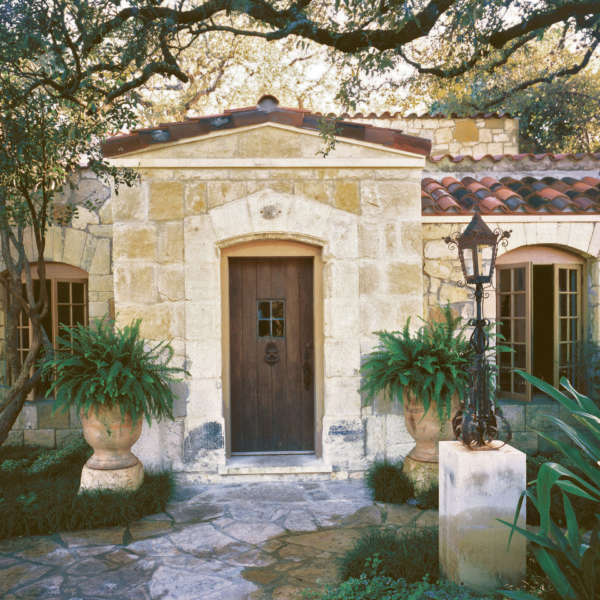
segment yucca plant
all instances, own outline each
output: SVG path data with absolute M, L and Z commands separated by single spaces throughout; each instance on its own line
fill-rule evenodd
M 409 391 L 422 402 L 426 413 L 433 404 L 436 408 L 441 421 L 451 418 L 452 399 L 455 394 L 464 399 L 471 382 L 471 376 L 467 368 L 470 363 L 471 348 L 461 318 L 453 316 L 450 306 L 443 308 L 443 321 L 425 321 L 417 331 L 411 332 L 409 318 L 401 331 L 390 332 L 384 331 L 376 332 L 380 342 L 377 348 L 366 357 L 361 368 L 363 379 L 361 391 L 365 393 L 365 402 L 370 403 L 380 391 L 389 395 L 392 399 L 402 402 L 404 391 Z
M 119 330 L 111 319 L 97 320 L 88 327 L 78 323 L 72 327 L 63 326 L 58 341 L 58 350 L 43 362 L 42 369 L 43 376 L 52 382 L 46 396 L 55 396 L 54 409 L 68 410 L 71 405 L 87 414 L 94 407 L 120 407 L 121 415 L 130 414 L 134 422 L 144 416 L 150 424 L 152 419 L 173 418 L 172 407 L 176 394 L 171 386 L 181 380 L 177 377 L 185 373 L 184 369 L 169 365 L 173 355 L 172 347 L 164 341 L 151 346 L 140 336 L 140 319 Z
M 547 462 L 541 465 L 535 480 L 529 484 L 519 501 L 513 523 L 505 523 L 512 528 L 511 537 L 516 531 L 527 538 L 538 563 L 560 596 L 566 600 L 597 600 L 600 596 L 600 513 L 596 515 L 596 522 L 592 530 L 585 535 L 578 522 L 578 517 L 568 496 L 585 498 L 597 504 L 598 513 L 600 512 L 600 409 L 591 399 L 575 390 L 566 378 L 561 379 L 561 385 L 570 395 L 565 394 L 542 380 L 521 371 L 517 371 L 522 377 L 559 403 L 567 411 L 575 426 L 569 424 L 554 415 L 546 417 L 567 437 L 568 441 L 559 440 L 556 435 L 537 432 L 567 458 L 575 470 L 568 468 L 556 462 Z M 536 533 L 516 525 L 523 501 L 527 496 L 540 517 L 540 532 Z M 556 487 L 561 491 L 563 503 L 565 530 L 561 529 L 552 518 L 552 492 Z M 516 600 L 537 600 L 536 596 L 517 591 L 503 592 Z

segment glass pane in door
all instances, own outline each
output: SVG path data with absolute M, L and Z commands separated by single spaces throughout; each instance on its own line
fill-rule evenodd
M 497 313 L 498 331 L 504 338 L 500 343 L 504 346 L 511 347 L 512 352 L 499 352 L 497 358 L 499 369 L 498 385 L 502 393 L 510 396 L 525 399 L 528 393 L 527 385 L 521 377 L 514 372 L 515 369 L 528 370 L 530 357 L 530 316 L 529 312 L 530 284 L 530 265 L 498 266 Z

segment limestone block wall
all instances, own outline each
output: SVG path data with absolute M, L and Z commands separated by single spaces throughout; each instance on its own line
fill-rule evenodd
M 318 246 L 323 267 L 322 397 L 317 426 L 323 456 L 336 470 L 355 471 L 365 468 L 367 458 L 382 450 L 388 439 L 404 435 L 398 415 L 379 415 L 375 407 L 363 407 L 359 391 L 361 355 L 373 348 L 373 330 L 397 328 L 411 315 L 420 313 L 423 306 L 420 209 L 420 168 L 353 168 L 350 160 L 347 167 L 278 167 L 166 168 L 140 166 L 140 186 L 113 198 L 115 295 L 117 320 L 123 323 L 142 316 L 143 334 L 153 340 L 171 338 L 178 359 L 191 372 L 182 391 L 181 415 L 174 426 L 153 426 L 143 434 L 138 450 L 155 463 L 166 464 L 163 457 L 178 470 L 215 475 L 226 460 L 228 423 L 223 360 L 229 360 L 222 352 L 223 331 L 221 257 L 224 250 L 242 242 L 270 239 L 298 241 Z M 203 146 L 198 146 L 196 155 L 203 155 Z
M 447 154 L 456 155 L 484 155 L 515 154 L 519 152 L 519 142 L 518 119 L 509 117 L 493 118 L 453 118 L 439 117 L 399 118 L 383 118 L 353 119 L 359 122 L 372 124 L 378 126 L 399 129 L 407 134 L 426 138 L 432 141 L 431 156 Z
M 499 250 L 499 257 L 505 252 L 524 246 L 535 245 L 556 245 L 586 258 L 585 272 L 587 278 L 586 319 L 587 336 L 595 340 L 600 340 L 600 270 L 597 258 L 600 254 L 600 222 L 574 220 L 568 221 L 566 217 L 556 218 L 547 215 L 537 218 L 514 218 L 514 220 L 486 217 L 485 221 L 492 227 L 512 231 L 508 246 Z M 434 319 L 439 313 L 439 306 L 449 303 L 465 320 L 474 316 L 474 301 L 469 295 L 469 290 L 457 284 L 462 278 L 462 272 L 456 251 L 450 251 L 443 240 L 445 236 L 464 230 L 469 219 L 425 218 L 422 228 L 424 287 L 424 313 Z M 514 432 L 514 445 L 529 452 L 549 450 L 543 441 L 539 441 L 533 430 L 548 427 L 542 423 L 541 415 L 555 413 L 558 409 L 555 403 L 506 401 L 501 404 Z M 496 319 L 495 280 L 484 303 L 484 316 L 492 320 Z
M 83 170 L 77 174 L 77 187 L 65 193 L 68 201 L 79 204 L 86 200 L 93 200 L 97 208 L 91 211 L 80 205 L 77 215 L 69 227 L 51 227 L 46 234 L 46 261 L 63 263 L 80 268 L 88 273 L 89 319 L 102 317 L 110 312 L 113 298 L 112 249 L 112 214 L 110 198 L 111 192 L 91 171 Z M 75 411 L 52 413 L 52 401 L 32 398 L 25 405 L 10 433 L 7 444 L 32 444 L 50 447 L 60 446 L 73 436 L 80 434 L 80 421 Z M 4 295 L 0 299 L 0 340 L 4 339 Z M 0 341 L 0 376 L 4 376 L 4 346 Z M 35 257 L 30 237 L 27 256 Z M 0 272 L 5 269 L 0 263 Z

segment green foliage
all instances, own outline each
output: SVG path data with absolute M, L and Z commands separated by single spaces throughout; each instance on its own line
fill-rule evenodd
M 359 576 L 350 578 L 336 586 L 329 586 L 323 591 L 318 592 L 310 591 L 305 591 L 303 597 L 307 600 L 477 600 L 491 600 L 491 596 L 481 596 L 451 582 L 444 580 L 440 580 L 434 583 L 427 575 L 420 581 L 409 583 L 402 579 L 398 579 L 379 574 L 380 561 L 377 557 L 366 561 L 366 571 Z
M 437 484 L 433 484 L 433 485 L 423 492 L 417 495 L 416 499 L 418 507 L 422 509 L 439 509 L 439 487 Z
M 512 527 L 511 538 L 515 531 L 526 537 L 538 563 L 556 590 L 560 597 L 566 600 L 595 600 L 600 593 L 600 515 L 596 514 L 596 522 L 589 536 L 585 536 L 573 506 L 572 498 L 584 498 L 594 503 L 596 511 L 600 511 L 600 408 L 589 398 L 577 392 L 565 378 L 561 378 L 561 385 L 568 391 L 569 396 L 534 376 L 518 371 L 524 378 L 560 404 L 568 413 L 575 426 L 553 416 L 546 417 L 570 440 L 566 442 L 557 437 L 540 432 L 537 433 L 555 447 L 575 468 L 569 468 L 557 462 L 545 462 L 540 467 L 535 481 L 531 482 L 519 501 L 513 524 L 505 523 Z M 540 529 L 539 534 L 516 525 L 524 497 L 528 498 L 540 517 Z M 565 531 L 553 520 L 552 507 L 552 489 L 558 489 L 562 496 Z M 520 600 L 532 597 L 522 592 L 506 592 L 507 596 Z
M 361 370 L 363 381 L 361 389 L 366 395 L 366 403 L 371 402 L 378 393 L 384 392 L 401 403 L 405 389 L 423 403 L 426 412 L 434 403 L 440 420 L 450 419 L 452 399 L 456 394 L 460 399 L 466 396 L 470 383 L 470 376 L 467 369 L 470 359 L 470 347 L 459 317 L 454 317 L 449 306 L 445 306 L 443 311 L 444 321 L 427 321 L 413 334 L 410 329 L 410 317 L 401 332 L 377 332 L 379 346 L 365 358 Z
M 358 540 L 352 549 L 347 552 L 340 560 L 339 574 L 342 580 L 359 577 L 368 570 L 369 563 L 375 556 L 378 560 L 374 575 L 379 575 L 396 579 L 404 579 L 408 581 L 418 581 L 427 575 L 437 579 L 439 568 L 438 543 L 438 528 L 414 528 L 400 535 L 392 530 L 369 531 Z
M 405 502 L 414 495 L 414 487 L 411 481 L 402 470 L 402 462 L 394 463 L 384 460 L 372 462 L 365 475 L 365 483 L 371 491 L 375 501 L 401 504 Z
M 546 462 L 559 462 L 582 478 L 586 477 L 570 459 L 563 457 L 556 452 L 549 456 L 540 454 L 533 456 L 527 456 L 527 482 L 537 479 L 540 467 Z M 577 496 L 573 496 L 570 500 L 577 515 L 579 526 L 586 530 L 592 529 L 596 521 L 595 513 L 599 510 L 596 502 Z M 565 527 L 566 523 L 561 489 L 553 486 L 550 496 L 550 509 L 552 521 L 561 527 Z M 527 525 L 539 526 L 540 522 L 539 514 L 529 498 L 527 498 Z
M 92 451 L 82 439 L 76 439 L 61 449 L 53 450 L 30 447 L 0 447 L 0 539 L 23 535 L 44 535 L 64 531 L 125 525 L 146 515 L 163 511 L 173 490 L 173 478 L 171 473 L 147 473 L 140 489 L 133 493 L 111 492 L 105 491 L 77 495 L 82 467 Z M 15 463 L 19 463 L 18 469 L 10 466 Z
M 53 379 L 46 396 L 55 395 L 55 408 L 62 407 L 64 411 L 73 406 L 87 414 L 91 407 L 110 407 L 119 406 L 123 415 L 129 413 L 134 421 L 144 415 L 150 424 L 151 419 L 173 418 L 172 407 L 176 394 L 172 386 L 181 380 L 175 376 L 186 372 L 181 368 L 168 366 L 174 352 L 168 343 L 162 342 L 148 348 L 144 339 L 139 336 L 140 319 L 121 329 L 116 328 L 113 320 L 98 320 L 88 327 L 78 324 L 72 327 L 63 326 L 58 351 L 43 363 L 42 372 L 49 379 Z

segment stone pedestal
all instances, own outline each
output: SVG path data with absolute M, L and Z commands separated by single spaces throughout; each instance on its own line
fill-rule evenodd
M 439 443 L 439 479 L 440 495 L 439 518 L 439 547 L 441 571 L 446 578 L 480 592 L 488 592 L 508 583 L 519 584 L 525 575 L 526 563 L 526 542 L 523 536 L 515 534 L 508 549 L 508 540 L 511 529 L 497 520 L 502 519 L 512 523 L 520 494 L 526 488 L 526 457 L 524 453 L 510 446 L 506 445 L 497 450 L 471 451 L 458 441 Z M 525 503 L 517 525 L 525 528 Z
M 83 466 L 79 492 L 97 490 L 129 491 L 135 491 L 141 486 L 144 476 L 144 468 L 138 460 L 136 464 L 130 467 L 119 469 L 96 469 L 88 467 L 87 464 Z

